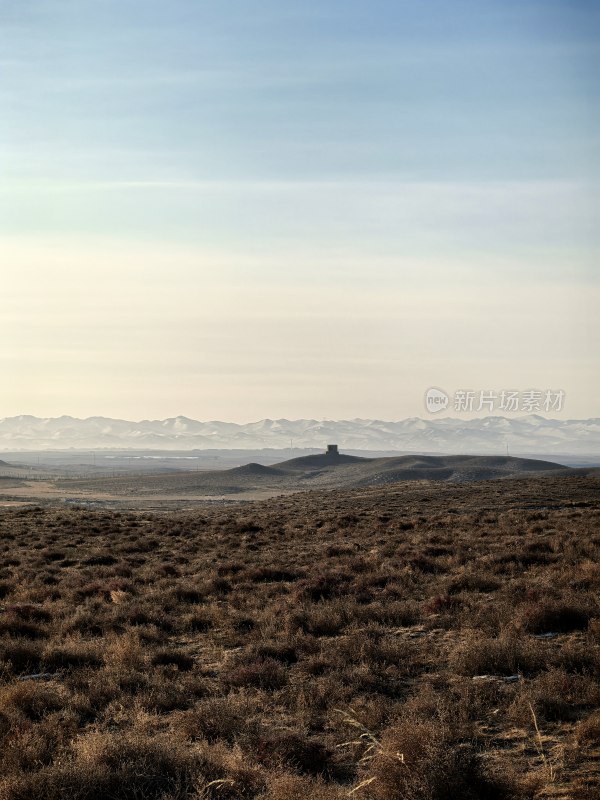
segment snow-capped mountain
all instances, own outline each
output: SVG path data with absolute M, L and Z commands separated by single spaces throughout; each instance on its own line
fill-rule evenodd
M 506 454 L 507 444 L 510 454 L 545 454 L 600 455 L 600 419 L 574 420 L 549 419 L 536 415 L 511 418 L 495 416 L 467 420 L 448 417 L 432 419 L 411 418 L 395 421 L 362 419 L 340 420 L 267 420 L 243 424 L 214 421 L 203 422 L 180 416 L 163 420 L 146 420 L 135 422 L 98 416 L 80 419 L 67 416 L 45 418 L 23 415 L 0 419 L 0 451 L 67 449 L 196 449 L 229 448 L 234 449 L 289 448 L 292 442 L 294 448 L 321 448 L 328 443 L 338 443 L 341 449 L 439 453 L 455 453 Z

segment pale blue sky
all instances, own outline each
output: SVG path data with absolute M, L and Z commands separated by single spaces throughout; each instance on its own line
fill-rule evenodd
M 262 417 L 391 417 L 423 414 L 422 393 L 430 384 L 458 388 L 563 388 L 571 417 L 597 415 L 598 192 L 599 6 L 595 2 L 402 0 L 313 2 L 159 0 L 0 0 L 0 253 L 4 287 L 0 323 L 0 368 L 6 377 L 0 416 L 21 413 L 145 417 L 177 414 L 242 421 Z

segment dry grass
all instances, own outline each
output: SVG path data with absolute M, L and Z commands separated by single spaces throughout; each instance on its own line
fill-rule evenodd
M 600 708 L 600 550 L 598 482 L 589 478 L 549 478 L 460 485 L 408 484 L 344 492 L 308 493 L 253 504 L 160 514 L 49 508 L 4 509 L 0 518 L 0 800 L 114 800 L 119 798 L 313 800 L 428 800 L 592 797 L 599 785 Z

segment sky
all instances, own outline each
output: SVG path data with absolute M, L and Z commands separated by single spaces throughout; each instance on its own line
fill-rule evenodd
M 263 418 L 381 418 L 428 417 L 423 394 L 431 385 L 446 390 L 563 390 L 565 419 L 600 416 L 599 190 L 600 5 L 563 0 L 215 0 L 0 0 L 0 417 L 22 414 L 156 418 L 175 416 L 245 422 Z

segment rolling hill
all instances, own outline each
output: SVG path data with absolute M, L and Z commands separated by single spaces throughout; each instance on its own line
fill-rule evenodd
M 93 491 L 108 491 L 118 494 L 140 495 L 165 494 L 189 494 L 204 495 L 231 494 L 265 489 L 287 491 L 369 487 L 404 481 L 424 480 L 463 483 L 477 480 L 549 474 L 556 475 L 572 473 L 569 468 L 554 462 L 503 456 L 407 456 L 376 458 L 366 458 L 341 454 L 320 454 L 300 457 L 269 466 L 253 463 L 227 470 L 197 471 L 166 474 L 60 481 L 61 486 Z

